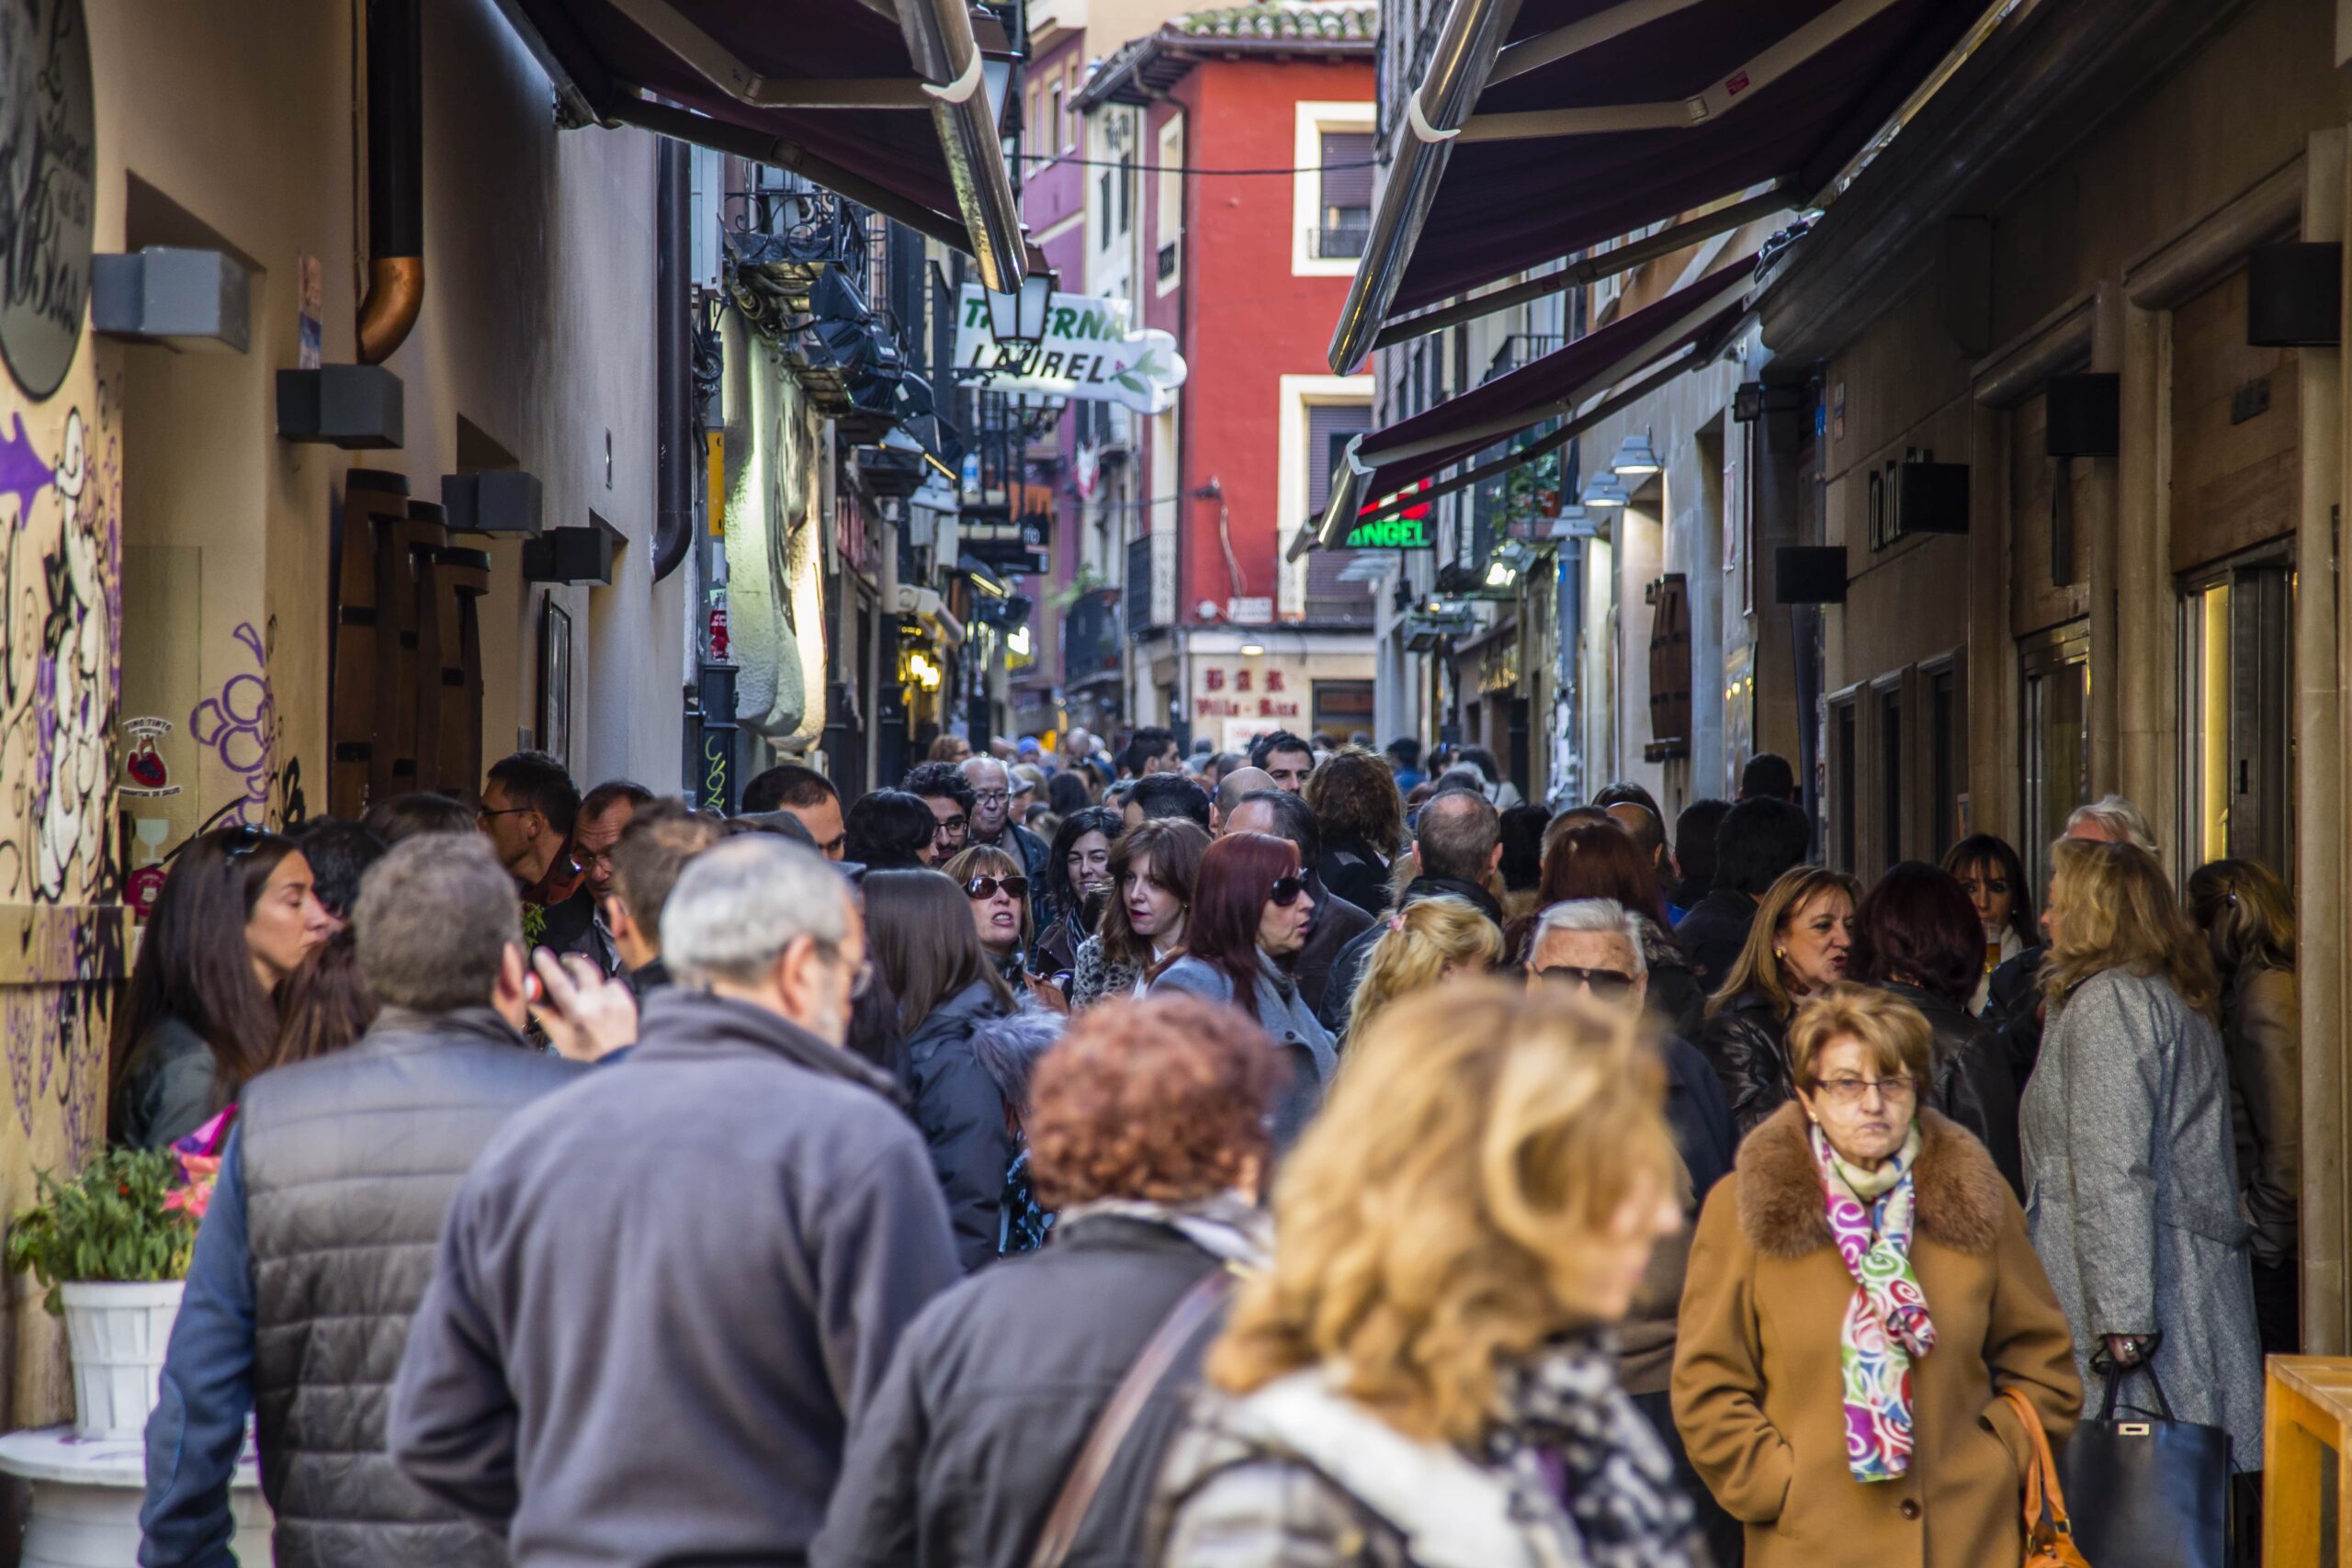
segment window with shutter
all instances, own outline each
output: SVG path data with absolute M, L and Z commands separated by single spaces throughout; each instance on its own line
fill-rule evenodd
M 1367 131 L 1324 131 L 1319 137 L 1320 192 L 1318 226 L 1312 253 L 1321 259 L 1362 257 L 1370 223 L 1373 190 L 1373 136 Z
M 1318 516 L 1329 501 L 1331 477 L 1353 437 L 1373 428 L 1369 404 L 1316 404 L 1307 406 L 1307 515 Z M 1342 580 L 1342 575 L 1360 552 L 1341 549 L 1318 549 L 1308 554 L 1304 614 L 1309 622 L 1371 622 L 1373 606 L 1370 581 Z
M 1653 584 L 1650 595 L 1653 615 L 1649 654 L 1650 702 L 1653 740 L 1645 750 L 1645 761 L 1657 761 L 1689 755 L 1691 720 L 1692 654 L 1686 576 L 1677 573 L 1665 575 Z

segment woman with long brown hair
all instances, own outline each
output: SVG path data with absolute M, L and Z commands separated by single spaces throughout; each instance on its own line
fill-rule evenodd
M 2184 901 L 2189 919 L 2205 936 L 2222 987 L 2220 1021 L 2229 1075 L 2242 1205 L 2253 1227 L 2252 1259 L 2256 1297 L 2265 1353 L 2300 1354 L 2301 1337 L 2297 1269 L 2301 1172 L 2301 1084 L 2300 1013 L 2296 963 L 2296 917 L 2291 896 L 2277 876 L 2257 862 L 2233 858 L 2209 863 L 2191 874 Z
M 1005 1177 L 1016 1151 L 1003 1096 L 973 1048 L 974 1029 L 1013 1010 L 1013 995 L 982 947 L 965 891 L 937 871 L 870 872 L 862 882 L 870 956 L 899 1002 L 900 1079 L 942 1182 L 959 1258 L 967 1272 L 997 1256 Z
M 1111 851 L 1112 897 L 1104 911 L 1101 930 L 1079 946 L 1070 1000 L 1074 1009 L 1084 1009 L 1109 997 L 1142 995 L 1149 978 L 1182 951 L 1200 864 L 1212 840 L 1198 825 L 1180 818 L 1148 820 L 1120 837 Z
M 1240 831 L 1216 840 L 1203 856 L 1187 927 L 1187 952 L 1151 983 L 1150 994 L 1187 993 L 1237 1007 L 1258 1022 L 1291 1061 L 1292 1080 L 1277 1101 L 1276 1143 L 1286 1147 L 1312 1114 L 1337 1062 L 1331 1041 L 1287 969 L 1306 942 L 1315 902 L 1306 890 L 1297 849 L 1287 839 Z
M 279 1032 L 272 993 L 331 932 L 332 921 L 316 897 L 307 860 L 289 840 L 263 829 L 242 827 L 208 831 L 179 850 L 144 931 L 126 995 L 115 1014 L 112 1047 L 112 1100 L 118 1139 L 135 1147 L 161 1147 L 194 1130 L 234 1100 L 243 1084 L 266 1066 Z
M 2236 1472 L 2259 1472 L 2263 1461 L 2263 1373 L 2246 1239 L 2235 1181 L 2226 1064 L 2215 1022 L 2218 989 L 2208 944 L 2188 923 L 2158 862 L 2132 844 L 2069 839 L 2053 845 L 2051 896 L 2043 919 L 2051 942 L 2041 972 L 2048 1020 L 2042 1044 L 2019 1119 L 2032 1239 L 2073 1328 L 2075 1349 L 2086 1386 L 2147 1366 L 2178 1419 L 2226 1428 Z
M 1780 875 L 1760 900 L 1744 945 L 1723 984 L 1708 1001 L 1697 1043 L 1714 1066 L 1730 1100 L 1736 1129 L 1743 1136 L 1796 1095 L 1787 1043 L 1787 1026 L 1800 1000 L 1843 980 L 1847 974 L 1860 890 L 1854 877 L 1816 866 L 1797 866 Z
M 1628 1310 L 1657 1240 L 1680 1227 L 1677 1157 L 1660 1110 L 1662 1069 L 1628 1019 L 1577 998 L 1466 979 L 1410 998 L 1382 1013 L 1355 1047 L 1328 1106 L 1276 1180 L 1274 1260 L 1240 1284 L 1227 1328 L 1206 1359 L 1208 1383 L 1162 1470 L 1157 1562 L 1167 1568 L 1292 1562 L 1357 1568 L 1411 1562 L 1685 1567 L 1694 1560 L 1693 1513 L 1657 1436 L 1619 1385 L 1612 1326 Z

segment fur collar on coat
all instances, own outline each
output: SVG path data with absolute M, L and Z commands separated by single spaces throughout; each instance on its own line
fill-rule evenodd
M 1736 1164 L 1740 1222 L 1747 1239 L 1759 1254 L 1791 1259 L 1833 1246 L 1819 1175 L 1806 1132 L 1807 1122 L 1803 1105 L 1792 1101 L 1754 1128 L 1739 1147 Z M 1981 1255 L 1994 1249 L 2009 1189 L 1983 1145 L 1962 1127 L 1929 1108 L 1919 1112 L 1923 1142 L 1915 1170 L 1916 1235 L 1959 1251 Z

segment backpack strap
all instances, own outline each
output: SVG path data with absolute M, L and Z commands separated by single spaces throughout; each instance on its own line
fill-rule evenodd
M 1233 1269 L 1220 1264 L 1186 1292 L 1159 1325 L 1098 1417 L 1052 1506 L 1028 1568 L 1060 1568 L 1076 1541 L 1078 1531 L 1135 1424 L 1182 1351 L 1221 1308 L 1234 1287 Z

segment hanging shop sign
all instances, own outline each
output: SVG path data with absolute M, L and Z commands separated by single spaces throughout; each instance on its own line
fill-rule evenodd
M 1430 551 L 1435 548 L 1426 514 L 1419 516 L 1400 516 L 1381 520 L 1359 523 L 1345 535 L 1341 547 L 1349 549 L 1383 549 L 1405 551 Z
M 89 292 L 95 207 L 95 125 L 89 40 L 82 0 L 0 0 L 0 356 L 23 391 L 37 401 L 56 393 L 74 358 Z
M 1034 348 L 1004 347 L 991 336 L 986 292 L 978 283 L 967 283 L 961 293 L 956 355 L 960 371 L 983 373 L 988 391 L 1118 402 L 1145 414 L 1157 414 L 1172 406 L 1174 392 L 1184 382 L 1188 369 L 1170 333 L 1155 329 L 1129 330 L 1125 301 L 1057 293 L 1051 297 L 1046 334 Z

